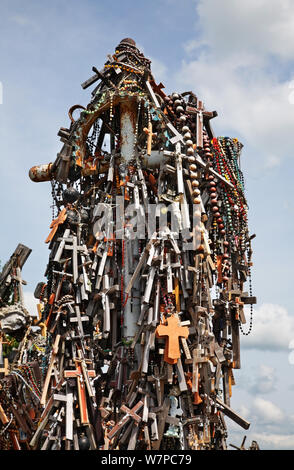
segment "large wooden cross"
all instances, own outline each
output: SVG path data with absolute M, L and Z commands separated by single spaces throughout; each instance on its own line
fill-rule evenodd
M 189 332 L 188 327 L 182 327 L 177 316 L 173 315 L 167 318 L 167 325 L 160 324 L 156 330 L 156 337 L 167 337 L 166 344 L 164 355 L 164 361 L 170 364 L 176 364 L 178 360 L 181 356 L 179 344 L 179 338 L 181 337 L 188 338 Z

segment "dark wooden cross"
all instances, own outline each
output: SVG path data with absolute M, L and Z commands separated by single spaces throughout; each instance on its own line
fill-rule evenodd
M 124 405 L 119 409 L 126 414 L 125 415 L 112 429 L 109 433 L 108 435 L 108 439 L 110 440 L 119 432 L 122 427 L 132 419 L 137 423 L 141 423 L 140 422 L 142 418 L 137 414 L 139 410 L 143 407 L 144 404 L 143 401 L 140 401 L 131 409 Z

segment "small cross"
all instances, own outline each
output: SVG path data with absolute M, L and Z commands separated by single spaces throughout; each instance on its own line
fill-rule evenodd
M 177 316 L 173 315 L 167 318 L 167 325 L 162 324 L 157 327 L 156 332 L 156 337 L 167 337 L 166 345 L 165 349 L 164 358 L 165 361 L 171 364 L 175 364 L 181 356 L 179 344 L 179 338 L 181 337 L 188 338 L 189 332 L 188 327 L 181 327 Z
M 65 221 L 67 217 L 67 213 L 66 215 L 67 210 L 65 207 L 58 215 L 58 217 L 51 222 L 50 227 L 52 229 L 50 233 L 45 241 L 45 243 L 49 243 L 53 238 L 60 224 L 61 226 Z
M 150 156 L 151 154 L 152 140 L 155 135 L 155 134 L 152 133 L 152 124 L 151 120 L 148 124 L 148 128 L 145 127 L 143 130 L 147 136 L 147 155 Z
M 124 417 L 119 421 L 109 433 L 108 435 L 108 439 L 112 439 L 124 425 L 130 421 L 130 419 L 133 419 L 136 423 L 140 423 L 141 419 L 142 419 L 137 413 L 143 406 L 144 405 L 143 401 L 139 401 L 132 409 L 130 409 L 124 405 L 119 409 L 123 412 L 126 413 Z

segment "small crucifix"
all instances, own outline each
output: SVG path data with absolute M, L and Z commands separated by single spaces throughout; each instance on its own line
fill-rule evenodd
M 150 156 L 151 154 L 152 140 L 155 135 L 152 131 L 152 124 L 151 120 L 148 124 L 148 128 L 145 127 L 143 130 L 144 132 L 147 136 L 147 155 Z
M 120 408 L 121 411 L 125 413 L 125 415 L 112 429 L 109 433 L 108 435 L 108 439 L 111 440 L 119 431 L 122 427 L 132 419 L 137 423 L 141 423 L 140 422 L 142 418 L 137 414 L 139 410 L 143 407 L 144 404 L 143 401 L 139 401 L 132 409 L 130 409 L 124 405 Z

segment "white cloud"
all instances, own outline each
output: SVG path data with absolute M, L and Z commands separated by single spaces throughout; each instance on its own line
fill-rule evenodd
M 271 433 L 273 434 L 265 433 L 255 433 L 252 435 L 252 439 L 256 440 L 259 445 L 261 450 L 265 449 L 270 450 L 292 450 L 294 447 L 294 434 L 281 434 Z
M 294 339 L 294 319 L 285 308 L 279 305 L 265 303 L 258 308 L 254 309 L 253 318 L 253 326 L 251 334 L 245 337 L 242 342 L 242 348 L 247 349 L 254 349 L 274 351 L 281 350 L 288 350 L 289 348 L 290 341 Z
M 266 424 L 273 425 L 281 423 L 285 417 L 284 412 L 276 405 L 272 402 L 264 399 L 258 396 L 253 402 L 252 409 L 252 414 L 256 417 L 260 424 Z
M 285 67 L 285 60 L 294 60 L 294 13 L 293 2 L 286 0 L 278 3 L 271 0 L 251 0 L 244 2 L 229 0 L 218 2 L 214 0 L 200 0 L 197 4 L 197 12 L 201 29 L 197 37 L 193 37 L 183 45 L 188 60 L 184 61 L 177 75 L 178 88 L 194 89 L 196 94 L 203 100 L 207 110 L 217 110 L 220 117 L 213 120 L 212 125 L 217 136 L 227 128 L 234 132 L 235 136 L 258 149 L 257 163 L 266 169 L 273 169 L 284 159 L 292 155 L 292 149 L 288 137 L 292 132 L 294 124 L 294 108 L 291 104 L 292 95 L 289 86 L 294 77 L 279 78 L 282 63 Z
M 256 376 L 255 376 L 253 385 L 249 389 L 250 392 L 254 394 L 266 394 L 271 392 L 276 389 L 276 374 L 274 368 L 263 364 L 260 364 L 258 372 Z

